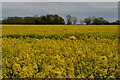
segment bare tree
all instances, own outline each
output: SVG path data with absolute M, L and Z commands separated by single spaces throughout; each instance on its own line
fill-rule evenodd
M 77 18 L 73 16 L 72 19 L 73 25 L 75 25 L 77 21 Z
M 72 19 L 71 15 L 67 15 L 66 17 L 67 21 L 67 25 L 71 25 L 72 23 L 72 21 L 71 23 Z

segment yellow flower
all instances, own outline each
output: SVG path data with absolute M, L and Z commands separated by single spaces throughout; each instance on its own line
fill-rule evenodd
M 74 40 L 77 38 L 73 36 L 70 36 L 69 39 Z
M 114 79 L 116 77 L 112 76 L 107 77 L 110 79 Z
M 35 50 L 35 53 L 39 53 L 41 51 L 39 50 Z
M 94 78 L 94 76 L 92 75 L 90 76 L 88 77 L 90 78 Z
M 101 58 L 100 56 L 100 60 L 105 61 L 107 61 L 107 57 L 106 56 L 102 56 Z
M 18 57 L 16 57 L 16 61 L 19 61 L 21 59 Z

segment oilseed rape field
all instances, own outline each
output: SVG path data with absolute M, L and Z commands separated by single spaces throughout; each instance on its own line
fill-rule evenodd
M 2 77 L 5 78 L 82 78 L 84 79 L 88 78 L 90 79 L 94 78 L 104 79 L 102 78 L 111 79 L 116 79 L 120 78 L 120 65 L 118 65 L 119 61 L 118 46 L 118 25 L 2 25 Z

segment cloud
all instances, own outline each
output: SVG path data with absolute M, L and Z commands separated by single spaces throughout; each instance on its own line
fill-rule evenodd
M 118 2 L 120 0 L 2 0 L 2 2 Z
M 65 16 L 69 14 L 77 17 L 81 19 L 87 17 L 97 16 L 96 17 L 102 16 L 106 18 L 111 21 L 113 21 L 117 19 L 117 12 L 118 14 L 117 9 L 118 11 L 117 6 L 117 2 L 98 2 L 100 3 L 96 2 L 3 2 L 3 18 L 10 16 L 32 16 L 38 14 L 40 17 L 40 15 L 51 14 L 57 14 L 65 18 Z
M 2 3 L 0 3 L 0 21 L 2 18 Z

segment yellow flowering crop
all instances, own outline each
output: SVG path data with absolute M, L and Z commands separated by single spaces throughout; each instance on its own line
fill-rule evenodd
M 118 65 L 119 61 L 118 50 L 118 26 L 116 25 L 111 25 L 113 26 L 107 25 L 3 25 L 2 28 L 3 32 L 2 37 L 2 74 L 3 78 L 86 78 L 93 79 L 98 78 L 103 79 L 101 78 L 112 79 L 118 79 L 120 75 L 120 66 Z

